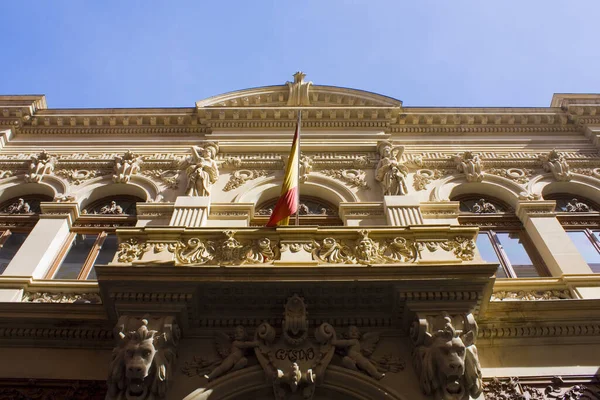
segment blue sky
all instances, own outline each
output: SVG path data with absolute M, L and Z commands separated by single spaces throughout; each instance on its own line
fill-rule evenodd
M 36 2 L 4 1 L 0 3 L 0 46 L 3 56 L 0 65 L 0 94 L 45 94 L 50 108 L 79 107 L 190 107 L 198 100 L 229 91 L 251 87 L 285 83 L 297 69 L 307 73 L 307 78 L 317 84 L 351 87 L 376 92 L 400 99 L 407 106 L 548 106 L 554 92 L 600 92 L 600 59 L 598 21 L 600 14 L 600 1 L 514 0 L 344 1 L 340 0 L 274 1 L 99 1 L 53 0 Z

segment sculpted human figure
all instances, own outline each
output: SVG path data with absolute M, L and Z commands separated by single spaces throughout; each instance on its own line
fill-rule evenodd
M 36 155 L 33 155 L 29 166 L 29 173 L 25 175 L 25 182 L 40 183 L 44 175 L 52 173 L 54 169 L 55 157 L 53 157 L 44 150 L 42 152 Z
M 113 175 L 113 181 L 116 183 L 128 183 L 133 175 L 137 174 L 140 170 L 141 157 L 134 154 L 130 151 L 128 151 L 122 155 L 117 155 L 115 158 L 115 165 L 114 169 L 115 175 Z
M 406 183 L 406 178 L 408 175 L 408 168 L 399 160 L 404 150 L 404 146 L 399 146 L 394 149 L 388 141 L 381 141 L 378 146 L 378 151 L 380 155 L 380 160 L 376 168 L 376 180 L 382 184 L 383 195 L 406 195 L 408 191 Z
M 385 374 L 381 373 L 368 357 L 372 354 L 379 339 L 378 335 L 370 334 L 362 335 L 356 326 L 348 326 L 347 339 L 339 339 L 333 338 L 330 343 L 334 346 L 342 351 L 344 355 L 342 362 L 345 367 L 354 370 L 361 370 L 367 373 L 372 377 L 379 380 L 383 378 Z
M 186 196 L 209 196 L 211 187 L 218 179 L 219 171 L 215 158 L 218 151 L 218 145 L 215 143 L 207 143 L 204 147 L 192 146 L 193 159 L 194 165 L 190 166 L 187 171 L 188 175 L 188 185 L 186 191 Z
M 216 340 L 217 350 L 223 359 L 220 365 L 204 377 L 210 381 L 230 371 L 234 371 L 243 368 L 247 365 L 248 360 L 245 356 L 247 351 L 260 345 L 259 341 L 248 341 L 246 330 L 242 325 L 236 327 L 234 332 L 233 341 L 231 341 L 228 335 L 221 333 Z

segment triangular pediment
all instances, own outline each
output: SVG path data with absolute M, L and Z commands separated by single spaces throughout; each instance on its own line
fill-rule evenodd
M 304 81 L 304 74 L 296 72 L 294 82 L 288 82 L 284 85 L 269 86 L 240 90 L 211 97 L 197 102 L 196 108 L 212 108 L 285 107 L 313 107 L 320 108 L 343 107 L 402 107 L 402 102 L 396 99 L 367 91 L 333 86 L 316 85 Z

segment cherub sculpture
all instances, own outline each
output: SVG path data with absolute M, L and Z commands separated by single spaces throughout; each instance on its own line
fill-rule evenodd
M 379 340 L 379 335 L 375 333 L 367 333 L 363 335 L 356 326 L 349 326 L 344 339 L 339 339 L 333 338 L 330 343 L 338 350 L 342 352 L 343 356 L 342 363 L 344 367 L 358 371 L 361 370 L 378 380 L 383 378 L 385 374 L 378 371 L 375 361 L 369 358 L 372 354 Z
M 408 168 L 400 161 L 404 150 L 403 146 L 392 147 L 391 142 L 383 141 L 378 144 L 378 151 L 380 155 L 380 160 L 376 168 L 376 175 L 375 179 L 382 184 L 383 195 L 406 195 L 408 191 L 406 183 L 406 178 L 408 175 Z
M 248 360 L 245 356 L 248 349 L 253 349 L 261 344 L 257 341 L 248 341 L 246 331 L 244 327 L 240 325 L 234 329 L 233 342 L 227 334 L 220 332 L 217 336 L 215 342 L 218 354 L 224 359 L 219 366 L 214 369 L 208 374 L 204 376 L 210 381 L 226 373 L 244 368 L 247 364 Z
M 30 205 L 26 202 L 25 202 L 23 198 L 19 198 L 17 202 L 10 205 L 2 212 L 5 212 L 11 214 L 26 214 L 31 213 L 31 209 Z
M 215 158 L 218 151 L 218 145 L 215 143 L 207 143 L 204 147 L 192 146 L 193 160 L 193 165 L 187 168 L 188 180 L 188 185 L 186 191 L 186 196 L 209 196 L 211 187 L 218 179 L 219 171 Z

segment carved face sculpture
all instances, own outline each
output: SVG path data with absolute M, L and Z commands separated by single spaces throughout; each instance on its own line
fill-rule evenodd
M 234 335 L 234 340 L 238 341 L 242 341 L 246 339 L 246 331 L 244 327 L 240 325 L 235 328 Z
M 361 336 L 359 329 L 355 326 L 349 326 L 347 334 L 348 338 L 351 339 L 359 340 Z
M 127 384 L 127 398 L 145 398 L 149 386 L 144 381 L 149 375 L 153 360 L 156 353 L 153 343 L 153 336 L 140 341 L 134 340 L 130 340 L 125 347 L 124 361 L 125 367 L 125 373 Z
M 361 239 L 357 246 L 359 258 L 366 260 L 369 260 L 376 255 L 376 250 L 374 244 L 372 240 L 368 238 L 364 238 L 362 239 Z

